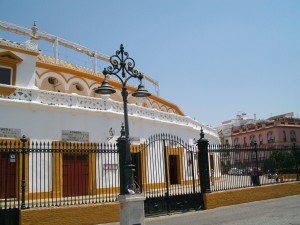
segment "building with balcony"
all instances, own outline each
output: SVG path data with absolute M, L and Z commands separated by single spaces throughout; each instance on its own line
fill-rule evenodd
M 233 145 L 238 146 L 244 146 L 251 145 L 255 143 L 259 145 L 263 145 L 274 144 L 279 145 L 290 146 L 294 143 L 299 144 L 300 142 L 300 118 L 295 118 L 293 113 L 287 113 L 280 115 L 271 117 L 265 120 L 254 120 L 243 125 L 239 126 L 232 127 L 232 132 L 231 136 Z

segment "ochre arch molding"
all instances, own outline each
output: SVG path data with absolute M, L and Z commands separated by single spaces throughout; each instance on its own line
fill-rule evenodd
M 164 105 L 163 104 L 160 108 L 160 111 L 167 112 L 168 110 L 168 108 Z
M 156 102 L 152 102 L 151 104 L 151 108 L 155 109 L 160 110 L 160 107 L 158 103 Z
M 174 109 L 170 108 L 169 108 L 167 112 L 170 113 L 174 113 L 175 114 L 176 113 Z
M 43 73 L 43 75 L 37 76 L 36 77 L 35 83 L 36 81 L 36 86 L 42 90 L 55 91 L 65 92 L 66 88 L 66 81 L 63 76 L 59 73 L 54 72 L 50 71 Z M 57 79 L 58 83 L 59 84 L 57 84 L 51 88 L 50 88 L 49 84 L 50 85 L 47 79 L 47 78 L 51 78 L 50 77 Z M 61 88 L 58 88 L 57 87 L 58 86 Z M 36 72 L 37 74 L 37 71 Z
M 104 78 L 104 76 L 102 77 L 91 74 L 86 73 L 69 68 L 67 68 L 62 65 L 55 65 L 47 63 L 41 61 L 37 61 L 36 64 L 37 68 L 41 68 L 46 69 L 53 71 L 61 71 L 66 73 L 72 75 L 80 77 L 94 81 L 99 82 L 100 86 Z M 160 102 L 163 105 L 165 105 L 173 109 L 175 113 L 179 115 L 184 116 L 184 114 L 177 105 L 167 101 L 160 97 L 155 95 L 152 95 L 148 98 L 154 101 Z M 121 83 L 114 79 L 109 79 L 109 84 L 114 87 L 117 88 L 121 89 Z M 132 91 L 136 91 L 136 87 L 130 86 L 128 86 L 128 90 Z M 101 75 L 101 74 L 102 73 L 98 74 Z
M 78 80 L 80 84 L 86 87 L 86 89 L 90 89 L 90 85 L 88 83 L 85 79 L 78 77 L 74 76 L 70 78 L 67 80 L 67 87 L 69 88 L 72 83 L 72 80 Z
M 64 87 L 66 90 L 66 85 L 67 81 L 63 75 L 63 74 L 57 71 L 54 71 L 48 70 L 46 71 L 45 71 L 40 74 L 37 72 L 39 71 L 35 71 L 39 79 L 37 80 L 38 82 L 36 83 L 40 86 L 45 79 L 50 77 L 52 76 L 58 79 L 62 82 L 64 83 Z
M 81 85 L 83 89 L 84 90 L 78 91 L 80 90 L 76 90 L 72 89 L 75 91 L 73 92 L 81 95 L 86 96 L 88 95 L 88 90 L 89 92 L 90 88 L 86 80 L 78 77 L 71 77 L 71 78 L 67 80 L 66 89 L 67 92 L 71 94 L 70 91 L 71 93 L 72 88 L 72 84 L 76 84 L 76 83 Z
M 185 116 L 183 112 L 180 110 L 178 106 L 161 98 L 160 97 L 155 95 L 151 95 L 150 97 L 149 95 L 149 98 L 162 104 L 163 105 L 165 105 L 169 107 L 170 108 L 175 109 L 173 110 L 177 113 L 176 114 L 183 116 Z

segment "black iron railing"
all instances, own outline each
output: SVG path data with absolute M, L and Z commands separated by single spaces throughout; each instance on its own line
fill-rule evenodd
M 189 145 L 176 138 L 170 136 L 160 135 L 148 140 L 142 145 L 131 146 L 132 163 L 136 166 L 134 171 L 135 193 L 143 192 L 148 199 L 173 201 L 183 207 L 182 199 L 171 200 L 173 195 L 179 197 L 208 192 L 250 187 L 259 185 L 274 184 L 281 182 L 299 181 L 300 147 L 295 144 L 291 146 L 257 145 L 247 146 L 207 145 L 207 140 L 202 137 L 198 142 L 198 148 Z M 48 142 L 34 142 L 23 138 L 20 140 L 0 141 L 0 209 L 24 208 L 74 205 L 95 203 L 116 202 L 120 192 L 119 153 L 116 145 L 92 143 L 73 143 L 56 141 Z M 153 202 L 155 208 L 158 202 Z
M 217 191 L 233 189 L 270 184 L 282 182 L 287 182 L 299 180 L 299 174 L 300 150 L 299 146 L 294 145 L 290 146 L 260 145 L 253 144 L 255 145 L 247 146 L 213 145 L 209 145 L 208 149 L 210 160 L 210 173 L 211 191 Z M 220 162 L 216 164 L 215 162 Z
M 2 141 L 0 144 L 0 155 L 1 159 L 0 164 L 0 178 L 1 182 L 0 191 L 0 209 L 15 208 L 26 208 L 56 206 L 85 204 L 94 203 L 115 202 L 119 193 L 119 178 L 118 151 L 116 145 L 83 143 L 49 142 L 32 142 L 22 138 L 21 141 Z

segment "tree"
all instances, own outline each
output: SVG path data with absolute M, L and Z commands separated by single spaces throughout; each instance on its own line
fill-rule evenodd
M 294 156 L 290 151 L 286 150 L 277 150 L 273 152 L 272 153 L 269 158 L 268 161 L 275 163 L 275 168 L 280 170 L 285 169 L 291 169 L 295 167 L 295 160 Z

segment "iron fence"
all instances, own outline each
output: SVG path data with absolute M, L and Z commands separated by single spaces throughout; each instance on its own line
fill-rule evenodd
M 120 192 L 119 153 L 116 145 L 93 143 L 73 143 L 56 141 L 48 142 L 35 142 L 23 138 L 22 140 L 0 141 L 0 209 L 20 209 L 40 207 L 116 202 Z M 289 146 L 260 146 L 256 145 L 248 146 L 210 145 L 199 145 L 197 149 L 193 146 L 182 145 L 179 140 L 165 142 L 160 136 L 157 140 L 150 139 L 144 145 L 132 146 L 131 150 L 133 162 L 135 166 L 135 181 L 138 188 L 137 192 L 142 192 L 150 198 L 162 197 L 174 195 L 179 196 L 192 193 L 200 194 L 204 190 L 208 192 L 250 187 L 259 185 L 274 184 L 281 182 L 299 181 L 300 147 L 295 145 Z M 203 162 L 206 157 L 208 164 Z M 208 149 L 208 153 L 202 149 Z M 207 167 L 201 167 L 204 163 Z
M 45 142 L 31 142 L 25 139 L 21 139 L 21 141 L 4 141 L 0 142 L 0 179 L 1 183 L 0 190 L 0 209 L 17 208 L 28 208 L 96 203 L 115 202 L 119 193 L 119 155 L 116 145 L 85 143 Z
M 300 148 L 294 144 L 292 146 L 258 145 L 255 144 L 250 146 L 211 145 L 209 145 L 208 149 L 210 165 L 210 182 L 212 191 L 218 191 L 241 188 L 270 184 L 273 184 L 281 182 L 287 182 L 299 180 L 299 168 L 298 168 L 300 161 Z

